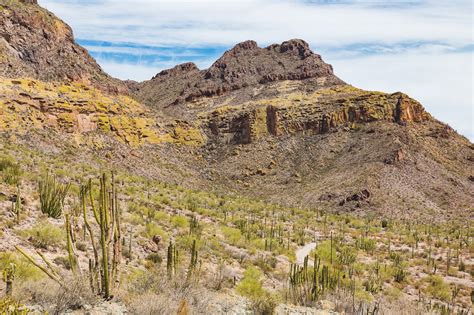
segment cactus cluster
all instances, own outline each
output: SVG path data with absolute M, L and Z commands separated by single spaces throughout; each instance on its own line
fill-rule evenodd
M 38 189 L 40 200 L 40 206 L 42 213 L 46 214 L 50 217 L 57 219 L 61 217 L 63 210 L 64 202 L 71 184 L 63 184 L 57 181 L 56 177 L 51 175 L 47 172 L 38 183 Z
M 309 256 L 306 256 L 302 266 L 295 264 L 291 264 L 289 276 L 289 290 L 288 295 L 293 303 L 304 305 L 308 305 L 317 300 L 326 293 L 332 291 L 341 286 L 341 278 L 345 277 L 345 274 L 327 265 L 321 265 L 321 259 L 315 254 L 313 261 L 313 266 L 309 268 Z
M 171 240 L 170 241 L 167 251 L 167 268 L 168 278 L 171 279 L 174 274 L 176 274 L 177 269 L 179 262 L 179 253 L 176 247 L 177 246 L 173 244 Z
M 120 217 L 120 212 L 118 208 L 118 200 L 115 182 L 114 173 L 112 173 L 111 181 L 109 186 L 106 174 L 104 172 L 99 181 L 99 200 L 98 207 L 95 206 L 95 201 L 93 197 L 92 179 L 88 183 L 88 188 L 81 188 L 81 195 L 83 200 L 83 210 L 85 201 L 84 195 L 84 191 L 88 191 L 92 212 L 99 229 L 100 261 L 98 258 L 97 247 L 90 224 L 87 220 L 87 211 L 83 211 L 85 226 L 89 232 L 94 253 L 94 261 L 89 261 L 89 271 L 90 281 L 93 290 L 101 293 L 105 298 L 109 298 L 111 293 L 111 284 L 114 285 L 118 280 L 118 267 L 121 261 L 122 249 Z
M 74 226 L 77 226 L 81 212 L 83 219 L 83 236 L 85 241 L 88 233 L 92 247 L 93 258 L 89 259 L 89 281 L 92 291 L 101 295 L 107 299 L 111 296 L 111 290 L 118 280 L 118 271 L 122 254 L 122 242 L 120 218 L 120 212 L 118 206 L 118 199 L 113 172 L 110 184 L 105 173 L 100 178 L 99 194 L 97 207 L 93 192 L 93 182 L 90 178 L 88 183 L 81 185 L 79 192 L 80 210 L 65 214 L 66 245 L 69 263 L 74 274 L 79 276 L 83 273 L 79 265 L 75 249 L 76 236 Z M 40 196 L 43 212 L 52 217 L 58 218 L 62 213 L 64 200 L 70 185 L 57 183 L 55 178 L 48 175 L 39 183 Z M 53 266 L 41 253 L 37 252 L 47 267 L 39 263 L 21 248 L 15 248 L 32 263 L 52 279 L 66 288 L 59 273 Z M 100 234 L 96 236 L 88 215 L 88 204 L 99 230 Z

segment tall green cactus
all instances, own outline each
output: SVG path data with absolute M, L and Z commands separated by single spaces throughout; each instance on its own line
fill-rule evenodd
M 167 252 L 167 266 L 168 278 L 170 278 L 176 273 L 178 264 L 179 262 L 179 253 L 176 247 L 172 242 L 171 239 L 170 241 Z
M 102 292 L 105 298 L 109 298 L 110 294 L 110 285 L 109 268 L 108 233 L 109 228 L 108 223 L 109 223 L 108 216 L 107 201 L 106 181 L 106 177 L 105 172 L 100 179 L 100 196 L 99 215 L 100 237 L 100 242 L 102 258 Z
M 70 217 L 69 213 L 65 215 L 66 237 L 66 242 L 68 254 L 68 258 L 71 269 L 74 273 L 78 272 L 79 268 L 77 258 L 74 252 L 72 229 L 71 226 Z
M 14 263 L 10 263 L 3 271 L 4 281 L 6 285 L 5 292 L 6 296 L 11 296 L 13 291 L 13 283 L 15 276 L 16 269 L 16 265 Z
M 196 239 L 194 239 L 193 242 L 191 249 L 190 264 L 188 271 L 188 279 L 191 277 L 194 272 L 195 272 L 198 260 L 198 254 L 196 244 Z
M 21 203 L 21 197 L 20 184 L 18 184 L 17 187 L 17 193 L 16 198 L 14 204 L 12 204 L 12 210 L 15 215 L 16 219 L 16 221 L 17 225 L 20 221 Z

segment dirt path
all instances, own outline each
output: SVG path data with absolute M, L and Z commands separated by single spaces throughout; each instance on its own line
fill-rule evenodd
M 295 255 L 296 253 L 296 260 L 298 265 L 303 265 L 304 261 L 304 258 L 309 255 L 310 252 L 315 248 L 316 248 L 316 243 L 314 242 L 307 244 L 304 246 L 296 250 Z

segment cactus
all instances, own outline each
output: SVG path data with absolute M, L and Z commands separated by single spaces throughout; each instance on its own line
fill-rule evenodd
M 195 272 L 198 260 L 198 254 L 196 246 L 196 239 L 194 239 L 193 242 L 191 250 L 191 253 L 190 264 L 187 277 L 190 278 L 194 272 Z
M 4 281 L 6 285 L 6 287 L 5 292 L 6 296 L 11 296 L 13 291 L 13 283 L 15 276 L 16 269 L 16 265 L 14 263 L 10 263 L 4 270 L 3 273 Z
M 178 264 L 179 262 L 179 253 L 175 245 L 170 241 L 170 243 L 168 247 L 167 256 L 167 266 L 168 278 L 170 278 L 176 273 Z
M 79 268 L 77 258 L 74 252 L 73 238 L 70 219 L 70 215 L 66 213 L 65 217 L 66 235 L 66 245 L 68 253 L 68 259 L 73 273 L 80 271 Z
M 105 299 L 109 298 L 110 294 L 109 262 L 108 237 L 109 226 L 108 225 L 109 221 L 108 214 L 107 204 L 106 177 L 105 172 L 100 180 L 100 198 L 99 215 L 100 237 L 100 242 L 102 258 L 102 293 Z
M 17 193 L 14 203 L 12 200 L 12 211 L 15 215 L 17 225 L 20 221 L 21 205 L 21 197 L 20 190 L 20 186 L 18 183 L 17 188 Z
M 333 262 L 333 233 L 331 230 L 330 237 L 330 263 L 332 266 Z
M 66 288 L 60 277 L 55 270 L 48 269 L 44 267 L 22 249 L 18 246 L 14 245 L 15 249 L 19 252 L 28 260 L 35 266 L 46 274 L 49 278 L 58 283 L 61 287 Z
M 201 231 L 201 227 L 199 223 L 199 221 L 196 216 L 192 216 L 189 220 L 189 235 L 194 235 L 198 237 L 200 236 Z
M 43 179 L 38 182 L 38 190 L 40 198 L 40 206 L 42 213 L 47 214 L 48 216 L 56 219 L 60 217 L 62 213 L 65 198 L 67 194 L 71 184 L 64 184 L 58 183 L 55 177 L 51 177 L 47 172 Z
M 99 204 L 96 208 L 92 192 L 92 180 L 89 180 L 88 186 L 82 186 L 80 194 L 83 211 L 84 223 L 89 233 L 94 253 L 94 261 L 89 261 L 89 273 L 91 285 L 95 287 L 95 279 L 97 279 L 98 285 L 101 293 L 106 299 L 110 297 L 112 279 L 115 283 L 118 279 L 118 267 L 120 263 L 122 239 L 121 238 L 120 215 L 118 208 L 118 200 L 115 185 L 114 173 L 112 173 L 111 190 L 108 192 L 107 178 L 104 172 L 99 180 Z M 89 194 L 90 203 L 93 215 L 100 231 L 99 242 L 101 256 L 99 261 L 98 249 L 90 223 L 87 218 L 86 209 L 86 198 L 87 190 Z M 112 263 L 110 259 L 111 246 L 112 248 Z

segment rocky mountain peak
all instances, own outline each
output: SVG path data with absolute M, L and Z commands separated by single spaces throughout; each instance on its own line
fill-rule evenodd
M 275 47 L 279 47 L 281 53 L 296 53 L 303 59 L 309 56 L 314 54 L 311 50 L 308 43 L 306 41 L 299 39 L 291 39 L 293 40 L 286 41 L 279 45 L 273 46 Z
M 189 63 L 184 63 L 176 66 L 170 69 L 167 69 L 160 72 L 155 76 L 151 80 L 163 77 L 172 77 L 177 76 L 195 71 L 200 71 L 198 67 L 192 62 L 187 62 Z
M 235 45 L 232 49 L 227 52 L 231 53 L 237 53 L 243 51 L 257 49 L 259 48 L 257 42 L 252 40 L 249 40 L 242 42 Z
M 35 0 L 26 0 L 14 1 L 0 0 L 0 76 L 8 78 L 26 77 L 51 82 L 80 82 L 93 85 L 108 92 L 128 92 L 124 83 L 107 75 L 84 48 L 75 43 L 72 30 L 69 26 L 50 12 L 40 7 Z

